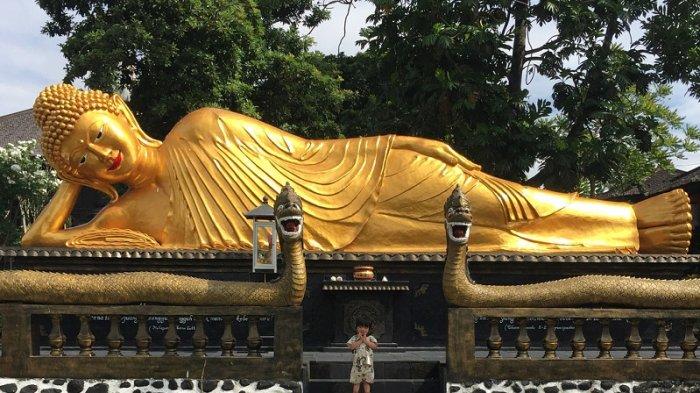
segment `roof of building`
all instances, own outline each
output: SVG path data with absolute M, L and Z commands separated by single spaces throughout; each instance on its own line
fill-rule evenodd
M 622 191 L 618 190 L 610 190 L 597 196 L 598 197 L 604 199 L 619 197 L 634 196 L 648 196 L 657 194 L 683 187 L 688 184 L 700 181 L 700 166 L 687 172 L 677 169 L 669 171 L 664 169 L 660 169 L 655 172 L 645 180 L 641 184 Z
M 28 109 L 21 111 L 1 116 L 0 117 L 0 146 L 4 146 L 10 143 L 15 143 L 19 141 L 34 139 L 38 139 L 41 132 L 34 119 L 33 109 Z
M 700 166 L 690 170 L 681 175 L 674 180 L 670 184 L 671 188 L 676 188 L 684 186 L 691 183 L 695 183 L 700 182 Z

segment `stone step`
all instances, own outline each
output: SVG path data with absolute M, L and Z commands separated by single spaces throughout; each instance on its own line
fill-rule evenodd
M 374 367 L 376 380 L 442 380 L 441 372 L 442 367 L 440 362 L 426 361 L 375 361 Z M 327 361 L 323 362 L 315 361 L 309 361 L 309 380 L 349 379 L 351 366 L 351 362 Z
M 392 379 L 377 380 L 372 384 L 371 393 L 440 393 L 445 391 L 445 385 L 439 380 Z M 312 380 L 308 382 L 308 392 L 313 393 L 347 393 L 352 391 L 351 386 L 347 378 L 342 379 Z

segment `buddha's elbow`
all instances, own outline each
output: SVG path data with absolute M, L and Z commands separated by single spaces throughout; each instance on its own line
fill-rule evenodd
M 30 247 L 47 246 L 47 236 L 44 236 L 44 234 L 40 233 L 36 227 L 32 225 L 28 230 L 22 237 L 20 243 L 21 247 Z
M 22 247 L 26 247 L 39 246 L 40 242 L 39 237 L 34 234 L 33 234 L 29 232 L 25 233 L 21 239 L 20 244 Z

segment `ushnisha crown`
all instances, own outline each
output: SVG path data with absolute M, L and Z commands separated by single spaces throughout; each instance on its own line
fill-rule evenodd
M 64 139 L 73 131 L 75 123 L 82 114 L 94 110 L 104 110 L 116 115 L 120 113 L 118 106 L 119 102 L 114 100 L 112 96 L 99 90 L 80 90 L 69 84 L 56 84 L 45 88 L 36 99 L 33 107 L 36 121 L 42 131 L 40 144 L 45 157 L 50 164 L 60 172 L 73 173 L 68 162 L 60 155 L 60 146 Z

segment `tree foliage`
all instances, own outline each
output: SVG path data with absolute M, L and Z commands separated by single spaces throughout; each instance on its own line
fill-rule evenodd
M 656 83 L 677 81 L 689 83 L 692 91 L 698 87 L 690 68 L 694 67 L 692 55 L 680 56 L 677 51 L 699 51 L 700 41 L 689 36 L 677 35 L 672 40 L 655 32 L 680 26 L 677 30 L 697 30 L 700 7 L 694 2 L 667 0 L 669 7 L 657 5 L 657 0 L 587 0 L 579 1 L 557 0 L 543 0 L 531 8 L 531 21 L 538 24 L 551 23 L 556 25 L 557 34 L 544 45 L 526 52 L 533 59 L 537 72 L 555 81 L 552 97 L 554 108 L 561 114 L 563 121 L 558 121 L 556 143 L 543 147 L 539 157 L 543 162 L 540 172 L 529 181 L 533 185 L 543 185 L 547 188 L 568 191 L 575 190 L 583 179 L 603 183 L 621 175 L 619 161 L 625 159 L 625 155 L 616 154 L 632 146 L 640 153 L 652 156 L 664 151 L 668 152 L 666 160 L 683 152 L 674 147 L 672 140 L 662 139 L 670 144 L 668 149 L 654 151 L 651 141 L 657 139 L 658 124 L 668 121 L 658 110 L 634 115 L 621 109 L 629 102 L 630 96 L 637 94 L 639 100 L 660 99 L 659 93 L 650 93 L 650 87 Z M 641 26 L 641 38 L 626 44 L 622 38 L 631 37 L 634 25 Z M 665 16 L 668 9 L 678 9 L 677 4 L 685 4 L 684 13 L 674 11 L 674 21 Z M 697 135 L 690 132 L 685 138 L 697 140 Z M 649 62 L 649 58 L 656 59 L 656 64 Z M 677 55 L 664 56 L 669 52 L 673 52 Z M 676 126 L 676 131 L 685 131 Z
M 582 175 L 578 189 L 587 195 L 595 195 L 610 190 L 625 190 L 639 185 L 658 169 L 673 170 L 672 158 L 682 158 L 684 153 L 699 150 L 700 132 L 697 127 L 686 124 L 676 111 L 667 107 L 663 102 L 671 95 L 671 88 L 666 85 L 655 85 L 646 94 L 639 94 L 632 86 L 621 95 L 619 100 L 612 101 L 606 109 L 607 112 L 616 114 L 612 125 L 608 119 L 598 119 L 589 123 L 580 142 L 581 158 L 580 162 Z M 552 118 L 553 126 L 558 132 L 560 139 L 556 143 L 560 143 L 565 139 L 569 129 L 566 116 L 559 115 Z M 611 176 L 600 177 L 601 167 Z M 632 134 L 626 131 L 632 129 Z
M 130 103 L 148 131 L 161 136 L 189 111 L 205 106 L 224 107 L 256 117 L 262 117 L 275 124 L 291 124 L 294 130 L 304 134 L 314 129 L 315 135 L 335 135 L 339 128 L 327 120 L 335 114 L 344 98 L 337 75 L 319 71 L 319 56 L 307 52 L 311 41 L 298 34 L 297 26 L 317 24 L 328 15 L 309 1 L 249 0 L 232 1 L 218 0 L 147 1 L 135 0 L 114 1 L 102 0 L 38 0 L 39 4 L 52 18 L 44 27 L 44 32 L 52 36 L 66 36 L 62 51 L 68 60 L 65 81 L 72 82 L 81 77 L 88 87 L 112 91 L 126 89 L 130 94 Z M 283 86 L 287 91 L 271 90 Z
M 336 59 L 345 76 L 345 87 L 355 92 L 348 110 L 343 115 L 343 127 L 351 133 L 380 133 L 388 131 L 443 140 L 482 165 L 487 171 L 506 178 L 522 180 L 534 161 L 540 145 L 548 139 L 549 130 L 542 128 L 536 120 L 551 113 L 547 102 L 528 103 L 523 100 L 527 92 L 510 90 L 507 78 L 510 66 L 509 44 L 513 34 L 502 27 L 507 23 L 507 1 L 452 1 L 430 0 L 381 3 L 369 19 L 372 24 L 363 31 L 365 52 L 353 57 L 340 56 Z

